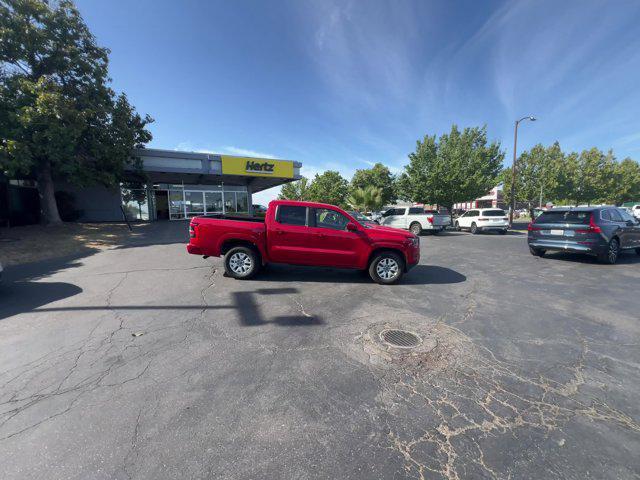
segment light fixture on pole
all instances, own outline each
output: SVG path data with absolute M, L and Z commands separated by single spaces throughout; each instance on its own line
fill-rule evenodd
M 512 176 L 510 195 L 511 203 L 509 215 L 509 224 L 511 227 L 513 220 L 513 215 L 515 208 L 516 203 L 515 200 L 515 192 L 516 170 L 517 146 L 517 136 L 519 123 L 525 120 L 536 121 L 536 117 L 532 116 L 525 116 L 515 122 L 514 137 L 514 149 L 513 153 Z

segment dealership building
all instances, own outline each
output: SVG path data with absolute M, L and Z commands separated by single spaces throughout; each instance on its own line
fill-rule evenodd
M 133 170 L 127 171 L 120 188 L 110 189 L 100 186 L 82 187 L 56 182 L 56 191 L 68 192 L 74 200 L 74 205 L 78 212 L 77 220 L 86 222 L 123 221 L 123 211 L 131 220 L 182 220 L 198 215 L 221 213 L 253 213 L 253 194 L 300 178 L 301 163 L 293 161 L 203 153 L 153 149 L 136 149 L 132 154 L 140 160 L 146 179 L 144 184 L 133 183 L 139 178 Z M 0 210 L 0 216 L 4 215 L 8 224 L 35 223 L 15 220 L 34 219 L 34 207 L 39 210 L 34 182 L 27 179 L 17 180 L 4 179 L 0 188 L 0 204 L 4 204 L 4 212 Z

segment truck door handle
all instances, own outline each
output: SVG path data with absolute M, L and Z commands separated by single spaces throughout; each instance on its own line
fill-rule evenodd
M 276 229 L 275 232 L 276 234 L 280 235 L 284 233 L 284 231 L 279 229 Z

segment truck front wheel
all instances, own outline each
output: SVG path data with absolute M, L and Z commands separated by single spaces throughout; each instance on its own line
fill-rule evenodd
M 239 246 L 231 249 L 227 252 L 224 258 L 224 265 L 226 274 L 232 278 L 241 279 L 246 279 L 250 278 L 256 274 L 260 266 L 257 253 L 251 248 L 243 246 Z
M 369 266 L 369 275 L 377 284 L 393 284 L 399 281 L 403 274 L 404 270 L 404 262 L 400 255 L 393 252 L 382 252 L 374 257 Z

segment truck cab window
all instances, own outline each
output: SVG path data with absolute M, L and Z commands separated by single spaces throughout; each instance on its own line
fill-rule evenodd
M 277 222 L 283 224 L 303 226 L 306 225 L 306 207 L 285 205 L 279 205 L 277 213 Z
M 348 218 L 338 212 L 328 209 L 324 209 L 320 208 L 315 210 L 315 226 L 319 228 L 325 228 L 337 230 L 345 230 L 346 226 L 349 222 Z

